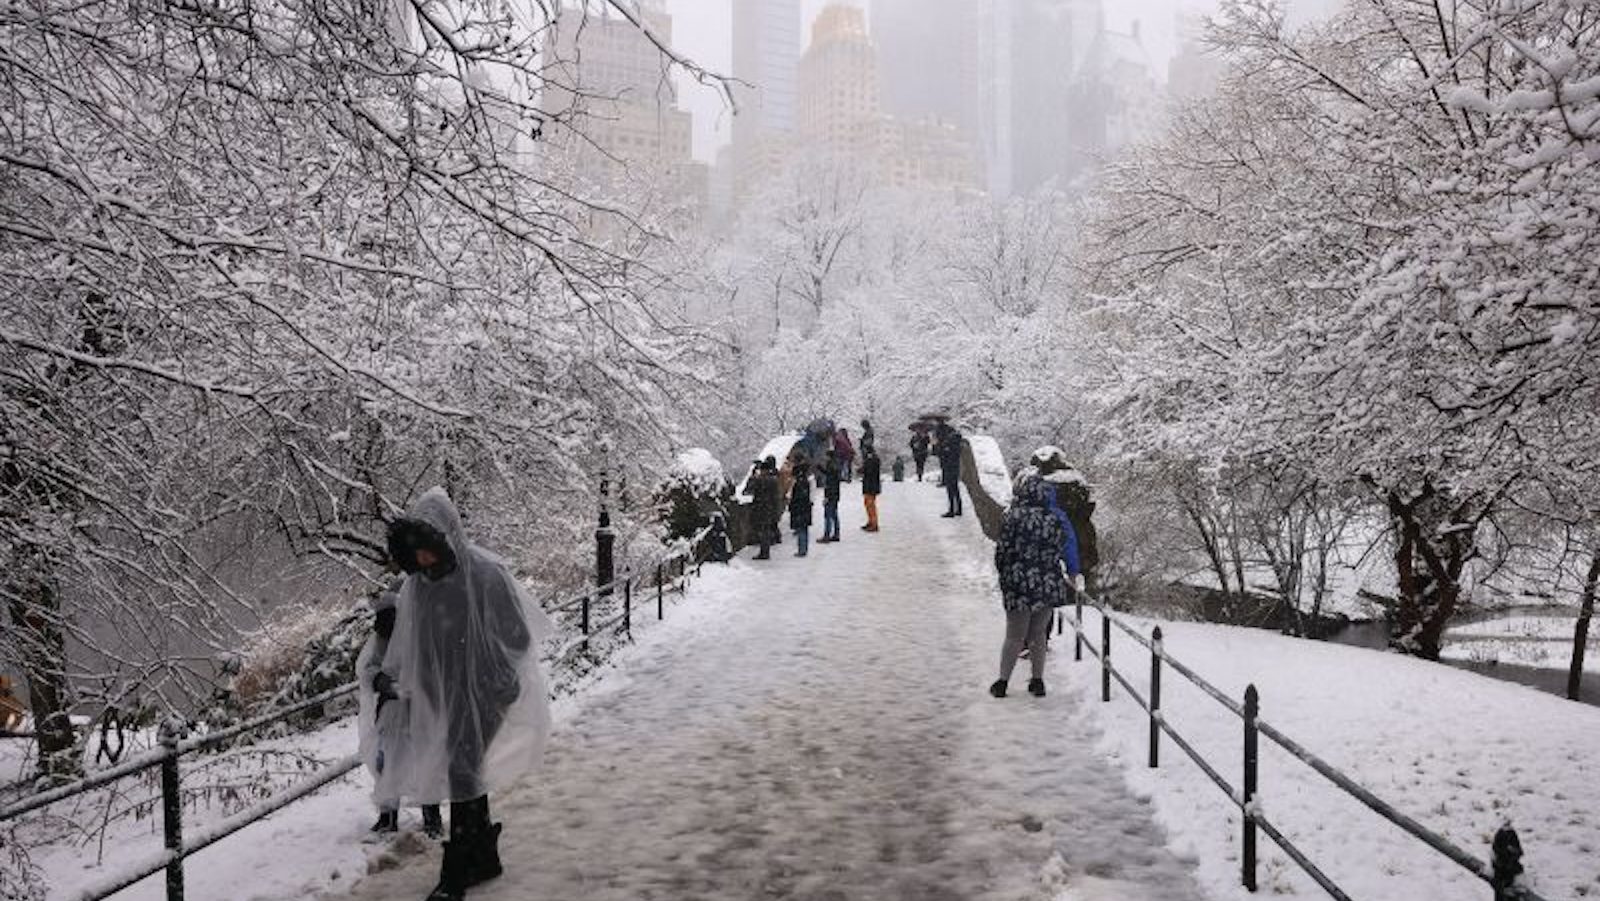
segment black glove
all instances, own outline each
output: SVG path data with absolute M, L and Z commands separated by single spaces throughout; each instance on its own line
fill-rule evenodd
M 385 703 L 398 698 L 393 678 L 385 672 L 380 671 L 373 677 L 372 686 L 376 695 L 375 720 L 381 716 L 381 712 Z
M 387 699 L 394 699 L 398 697 L 393 679 L 387 672 L 379 671 L 372 679 L 372 688 L 379 697 Z

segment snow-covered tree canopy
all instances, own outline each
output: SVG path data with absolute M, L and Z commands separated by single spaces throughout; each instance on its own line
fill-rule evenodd
M 0 8 L 0 183 L 0 561 L 0 593 L 17 628 L 0 629 L 0 656 L 50 670 L 67 644 L 88 650 L 73 677 L 104 677 L 117 695 L 185 675 L 185 653 L 226 643 L 232 607 L 251 608 L 253 588 L 284 574 L 250 569 L 311 551 L 342 561 L 381 560 L 381 522 L 433 481 L 446 484 L 480 531 L 516 535 L 513 552 L 577 524 L 550 518 L 588 492 L 607 452 L 619 459 L 668 446 L 681 400 L 697 391 L 715 347 L 663 299 L 679 266 L 628 208 L 588 199 L 541 158 L 544 135 L 585 128 L 579 109 L 550 115 L 539 102 L 564 70 L 546 47 L 553 17 L 587 14 L 538 2 L 311 0 L 168 3 L 39 1 Z M 693 66 L 663 47 L 663 66 Z M 632 3 L 616 9 L 641 27 Z
M 1507 4 L 1486 0 L 1438 4 L 1386 0 L 1352 3 L 1330 22 L 1288 35 L 1277 2 L 1236 0 L 1225 4 L 1210 36 L 1232 67 L 1219 98 L 1185 112 L 1168 137 L 1112 171 L 1098 201 L 1089 256 L 1102 302 L 1095 319 L 1112 351 L 1106 382 L 1122 448 L 1130 455 L 1288 464 L 1327 483 L 1360 481 L 1386 504 L 1398 527 L 1402 596 L 1414 596 L 1428 632 L 1448 617 L 1476 527 L 1531 485 L 1564 485 L 1574 514 L 1596 510 L 1595 461 L 1600 450 L 1600 209 L 1600 8 L 1575 0 Z

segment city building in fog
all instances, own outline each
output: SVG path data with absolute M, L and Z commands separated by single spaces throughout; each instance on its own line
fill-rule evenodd
M 801 58 L 799 69 L 798 115 L 799 137 L 808 145 L 837 155 L 864 154 L 872 143 L 880 109 L 876 53 L 867 29 L 865 13 L 856 6 L 830 3 L 813 23 L 810 43 Z
M 1100 0 L 993 0 L 1009 7 L 996 51 L 1009 61 L 1008 94 L 997 99 L 1009 107 L 1007 119 L 1010 132 L 1003 142 L 1010 150 L 1008 193 L 1025 194 L 1051 182 L 1070 188 L 1104 140 L 1103 99 L 1085 82 L 1087 57 L 1105 26 Z
M 1213 96 L 1217 91 L 1223 72 L 1223 63 L 1204 44 L 1204 19 L 1196 14 L 1180 12 L 1176 17 L 1177 49 L 1168 66 L 1168 92 L 1173 102 L 1180 104 L 1193 100 Z
M 985 100 L 981 70 L 979 33 L 986 18 L 984 3 L 967 0 L 872 0 L 870 8 L 871 33 L 877 50 L 881 104 L 885 113 L 901 119 L 947 123 L 976 140 L 983 129 Z
M 581 111 L 578 133 L 556 134 L 549 138 L 568 162 L 575 177 L 594 186 L 616 186 L 631 178 L 658 187 L 666 195 L 703 208 L 708 188 L 706 167 L 692 159 L 692 115 L 678 107 L 676 91 L 668 74 L 667 61 L 652 41 L 629 22 L 608 12 L 566 8 L 555 20 L 552 37 L 559 74 L 544 100 L 551 112 Z M 652 31 L 670 45 L 673 22 L 658 3 L 645 3 L 642 11 Z
M 731 199 L 745 193 L 751 184 L 772 176 L 785 165 L 793 143 L 797 117 L 799 62 L 802 43 L 801 0 L 734 0 L 732 7 L 732 74 L 737 83 L 732 87 L 739 109 L 732 123 L 732 138 L 729 155 L 718 162 L 723 187 L 718 193 Z
M 883 108 L 878 51 L 862 8 L 837 2 L 826 6 L 814 23 L 811 40 L 800 61 L 798 131 L 802 151 L 850 160 L 873 174 L 877 183 L 889 187 L 980 190 L 983 183 L 970 138 L 953 123 L 933 116 L 887 115 Z

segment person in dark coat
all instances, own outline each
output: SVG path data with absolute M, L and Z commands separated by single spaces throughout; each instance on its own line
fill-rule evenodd
M 796 463 L 795 472 L 796 478 L 790 493 L 788 504 L 789 523 L 796 536 L 797 548 L 796 557 L 804 557 L 808 555 L 809 543 L 809 531 L 812 521 L 812 508 L 811 485 L 809 477 L 809 466 L 803 461 Z
M 818 543 L 837 543 L 840 539 L 839 506 L 841 495 L 842 472 L 836 453 L 830 450 L 826 454 L 820 473 L 819 481 L 823 490 L 824 522 L 824 533 Z
M 942 516 L 946 518 L 961 516 L 963 511 L 960 489 L 962 462 L 962 447 L 963 437 L 959 431 L 948 425 L 941 425 L 938 440 L 938 453 L 941 470 L 941 481 L 947 493 L 948 510 Z
M 1097 531 L 1091 518 L 1096 505 L 1091 496 L 1090 486 L 1073 470 L 1074 478 L 1057 482 L 1053 497 L 1053 511 L 1072 531 L 1074 539 L 1074 555 L 1080 565 L 1071 567 L 1071 572 L 1082 575 L 1077 586 L 1080 590 L 1095 591 L 1095 582 L 1098 571 L 1098 552 Z
M 775 525 L 780 514 L 778 482 L 777 474 L 767 468 L 765 461 L 757 461 L 746 481 L 745 494 L 752 497 L 751 526 L 753 537 L 760 549 L 754 560 L 770 560 L 770 549 L 773 542 Z
M 922 482 L 929 453 L 931 441 L 926 431 L 916 431 L 911 439 L 910 444 L 918 481 Z
M 1053 512 L 1052 487 L 1036 476 L 1027 476 L 1018 484 L 1011 506 L 1006 510 L 995 550 L 995 563 L 1008 625 L 1001 653 L 999 677 L 990 687 L 990 693 L 998 699 L 1006 696 L 1009 679 L 1025 646 L 1028 651 L 1032 677 L 1027 689 L 1036 696 L 1045 696 L 1044 671 L 1048 635 L 1055 608 L 1067 605 L 1071 593 L 1061 571 L 1064 563 L 1070 575 L 1076 577 L 1076 544 L 1071 531 Z
M 842 474 L 843 481 L 848 482 L 852 480 L 853 466 L 856 455 L 856 450 L 852 444 L 846 428 L 839 428 L 835 434 L 833 440 L 833 447 L 838 459 Z
M 867 522 L 862 528 L 865 532 L 879 532 L 879 525 L 877 501 L 882 492 L 881 461 L 874 449 L 869 448 L 863 452 L 862 471 L 862 484 L 863 500 L 867 516 Z
M 867 453 L 875 453 L 875 432 L 872 426 L 868 420 L 863 419 L 860 424 L 862 429 L 860 438 L 858 444 L 863 461 Z

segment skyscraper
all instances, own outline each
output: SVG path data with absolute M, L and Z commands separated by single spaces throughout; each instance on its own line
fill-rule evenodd
M 553 112 L 579 110 L 578 133 L 551 136 L 570 158 L 575 175 L 594 184 L 613 184 L 633 173 L 654 183 L 693 193 L 702 201 L 705 190 L 705 168 L 692 160 L 692 120 L 689 113 L 677 107 L 677 96 L 661 51 L 640 29 L 619 16 L 566 7 L 555 20 L 553 67 L 558 73 L 544 101 Z M 654 2 L 643 7 L 651 31 L 669 43 L 673 20 Z
M 798 107 L 799 134 L 809 145 L 840 154 L 859 153 L 872 138 L 871 130 L 880 112 L 877 63 L 874 46 L 867 31 L 865 15 L 860 8 L 835 2 L 824 8 L 814 24 L 811 41 L 800 61 Z
M 732 182 L 735 193 L 742 193 L 749 184 L 779 167 L 796 126 L 797 79 L 801 44 L 801 0 L 732 0 L 732 75 L 740 83 L 733 88 L 739 109 L 732 122 L 731 151 L 727 163 L 734 167 Z
M 1010 174 L 1009 193 L 1027 193 L 1053 180 L 1065 186 L 1077 175 L 1084 148 L 1095 145 L 1099 126 L 1082 106 L 1083 94 L 1073 95 L 1074 80 L 1105 24 L 1100 0 L 994 0 L 1009 7 L 1002 45 L 995 50 L 1009 58 L 1010 74 L 1008 88 L 1009 122 Z
M 903 119 L 929 119 L 955 126 L 962 131 L 975 136 L 980 132 L 982 79 L 979 70 L 979 30 L 984 19 L 983 4 L 965 0 L 871 0 L 871 32 L 877 48 L 883 111 Z

